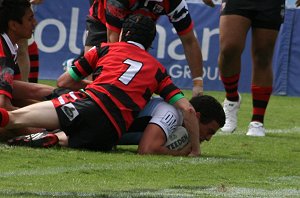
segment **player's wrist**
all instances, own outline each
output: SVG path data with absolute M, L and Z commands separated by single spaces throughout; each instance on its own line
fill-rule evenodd
M 196 77 L 194 78 L 193 79 L 193 86 L 198 86 L 203 87 L 203 78 L 201 77 Z

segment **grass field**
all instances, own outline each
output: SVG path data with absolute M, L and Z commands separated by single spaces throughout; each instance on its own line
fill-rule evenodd
M 118 146 L 117 151 L 108 153 L 81 151 L 63 148 L 37 149 L 22 147 L 10 147 L 4 144 L 0 144 L 0 197 L 300 197 L 300 98 L 294 97 L 288 97 L 272 96 L 265 120 L 267 131 L 266 137 L 249 137 L 245 135 L 251 115 L 251 98 L 249 94 L 242 94 L 243 99 L 239 116 L 238 129 L 232 134 L 223 134 L 219 132 L 211 141 L 201 145 L 202 151 L 202 156 L 198 158 L 162 156 L 140 156 L 136 154 L 136 146 Z M 215 96 L 218 100 L 223 101 L 224 92 L 208 92 L 206 93 Z M 190 97 L 190 92 L 186 91 L 186 95 Z

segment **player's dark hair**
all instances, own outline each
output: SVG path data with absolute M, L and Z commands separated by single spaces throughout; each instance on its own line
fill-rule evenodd
M 200 112 L 200 122 L 204 124 L 206 124 L 214 120 L 219 124 L 220 128 L 224 126 L 225 122 L 225 113 L 222 106 L 214 97 L 207 95 L 202 95 L 204 96 L 199 96 L 193 97 L 190 101 L 190 102 L 194 108 L 195 108 L 196 112 Z
M 125 19 L 122 26 L 123 32 L 122 31 L 121 41 L 133 41 L 143 45 L 145 49 L 148 49 L 151 45 L 156 35 L 156 26 L 154 21 L 150 18 L 146 16 L 139 14 L 135 14 L 133 15 L 129 15 L 129 17 Z
M 0 0 L 0 33 L 7 33 L 8 29 L 8 23 L 10 20 L 17 21 L 18 23 L 22 24 L 22 18 L 25 14 L 26 10 L 31 6 L 30 2 L 27 0 Z

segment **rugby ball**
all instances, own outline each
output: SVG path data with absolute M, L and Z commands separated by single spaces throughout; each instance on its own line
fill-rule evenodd
M 182 126 L 178 126 L 167 138 L 167 140 L 165 144 L 166 147 L 171 150 L 179 150 L 183 148 L 189 141 L 189 138 L 187 130 L 183 127 Z

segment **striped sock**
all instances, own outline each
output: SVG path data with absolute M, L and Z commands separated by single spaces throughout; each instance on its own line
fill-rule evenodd
M 264 118 L 266 109 L 272 92 L 272 86 L 268 87 L 263 87 L 257 86 L 252 84 L 251 89 L 252 95 L 253 109 L 252 116 L 252 120 L 250 121 L 257 121 L 263 123 L 264 123 Z
M 4 127 L 8 124 L 9 120 L 9 115 L 7 110 L 3 108 L 0 108 L 0 127 Z
M 238 86 L 240 75 L 240 73 L 239 73 L 229 77 L 225 77 L 221 75 L 220 75 L 222 82 L 223 82 L 226 93 L 226 96 L 227 100 L 232 101 L 238 101 L 239 99 L 238 90 Z
M 28 50 L 30 62 L 30 69 L 29 78 L 29 82 L 33 82 L 36 83 L 38 82 L 39 70 L 39 54 L 37 45 L 35 41 L 30 45 L 28 46 Z

